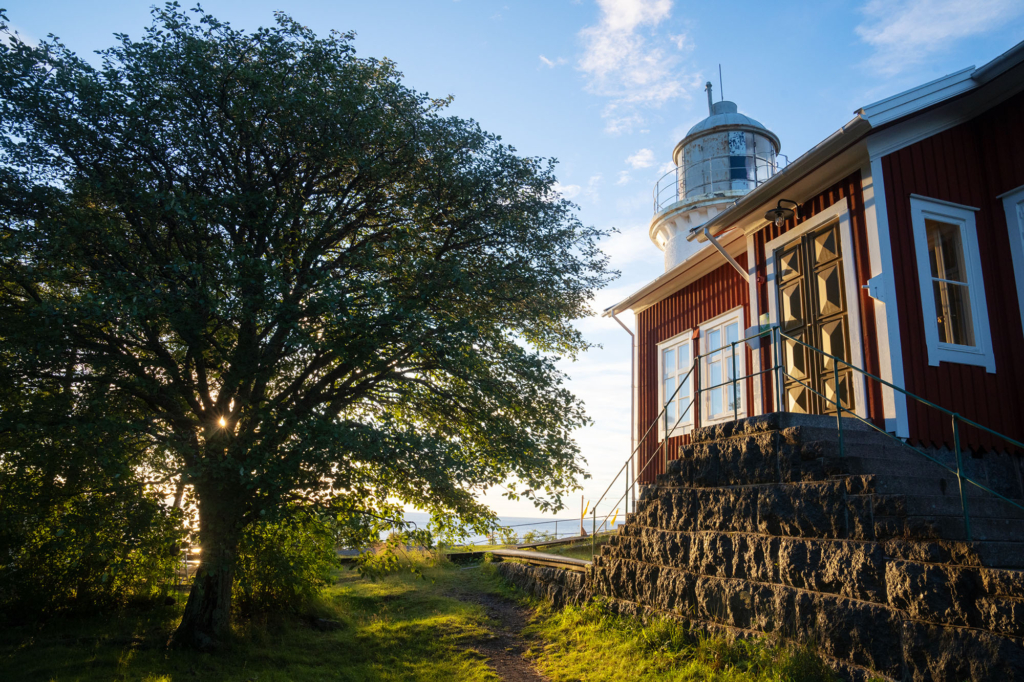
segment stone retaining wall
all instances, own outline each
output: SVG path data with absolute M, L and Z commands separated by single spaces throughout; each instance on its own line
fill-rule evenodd
M 820 653 L 848 678 L 879 676 L 892 680 L 1024 680 L 1024 571 L 1023 519 L 980 497 L 972 502 L 981 515 L 977 525 L 1001 540 L 968 543 L 949 538 L 962 531 L 962 517 L 942 515 L 960 509 L 943 498 L 949 488 L 929 470 L 890 447 L 883 438 L 853 427 L 846 435 L 845 459 L 837 459 L 835 444 L 814 418 L 773 415 L 697 431 L 694 441 L 642 497 L 636 510 L 584 574 L 502 563 L 501 573 L 530 593 L 561 605 L 593 596 L 604 600 L 614 612 L 644 617 L 653 613 L 680 619 L 707 630 L 740 636 L 764 632 L 815 643 Z M 912 518 L 906 508 L 941 510 Z
M 498 573 L 507 581 L 534 597 L 545 599 L 560 608 L 570 604 L 577 605 L 587 602 L 592 598 L 589 573 L 558 568 L 531 565 L 514 561 L 504 560 L 497 564 Z

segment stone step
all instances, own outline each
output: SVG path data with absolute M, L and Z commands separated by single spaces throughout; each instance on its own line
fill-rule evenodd
M 903 517 L 895 517 L 875 516 L 875 538 L 902 538 L 918 540 L 932 539 L 955 540 L 967 540 L 963 516 L 909 516 Z M 1000 518 L 971 518 L 972 541 L 976 542 L 990 541 L 1019 543 L 1024 542 L 1024 520 Z
M 879 494 L 903 494 L 909 496 L 934 496 L 959 498 L 960 493 L 957 476 L 948 474 L 918 475 L 875 475 L 872 490 Z M 969 498 L 980 498 L 995 499 L 992 495 L 969 483 L 965 487 Z M 1020 498 L 1010 498 L 1020 503 Z
M 763 433 L 767 431 L 779 431 L 794 427 L 802 427 L 835 428 L 836 422 L 835 417 L 819 415 L 803 415 L 784 412 L 757 416 L 700 428 L 694 431 L 692 441 L 696 443 L 705 442 L 747 434 Z M 843 418 L 843 431 L 872 431 L 871 427 L 853 418 Z
M 874 495 L 874 512 L 879 515 L 892 516 L 922 516 L 926 515 L 941 516 L 958 516 L 962 514 L 962 506 L 959 494 L 952 496 L 938 496 Z M 1024 519 L 1024 511 L 1003 500 L 991 497 L 973 498 L 968 497 L 968 511 L 971 518 L 995 518 Z
M 951 477 L 955 482 L 957 476 L 941 466 L 920 457 L 916 458 L 901 456 L 886 449 L 882 452 L 865 450 L 849 452 L 844 456 L 832 456 L 824 458 L 824 468 L 831 473 L 841 474 L 864 475 L 869 474 L 927 478 L 937 476 Z

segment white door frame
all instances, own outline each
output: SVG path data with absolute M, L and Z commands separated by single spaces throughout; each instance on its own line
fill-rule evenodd
M 838 220 L 841 244 L 850 337 L 851 361 L 857 368 L 864 368 L 860 300 L 855 266 L 851 223 L 849 218 L 848 201 L 844 198 L 765 245 L 770 320 L 773 325 L 778 324 L 777 297 L 778 293 L 775 272 L 774 252 L 779 248 L 811 231 Z M 865 386 L 866 378 L 854 371 L 853 385 L 856 415 L 867 419 L 866 391 Z

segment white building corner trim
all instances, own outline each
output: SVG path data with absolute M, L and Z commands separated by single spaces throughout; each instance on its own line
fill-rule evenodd
M 1003 203 L 1009 235 L 1011 254 L 1018 302 L 1022 323 L 1024 329 L 1024 185 L 999 196 Z
M 872 277 L 882 276 L 885 302 L 873 300 L 876 321 L 877 343 L 880 364 L 881 378 L 900 388 L 905 389 L 905 384 L 900 325 L 895 287 L 893 257 L 881 158 L 874 158 L 862 171 L 862 189 Z M 886 430 L 901 438 L 909 438 L 909 424 L 906 395 L 883 386 L 882 395 Z

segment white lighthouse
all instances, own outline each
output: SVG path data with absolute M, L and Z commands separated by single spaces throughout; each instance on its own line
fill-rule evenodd
M 700 226 L 730 206 L 734 201 L 774 175 L 778 168 L 780 139 L 759 122 L 738 112 L 737 104 L 730 101 L 713 102 L 712 84 L 707 82 L 709 116 L 691 128 L 673 150 L 673 158 L 676 168 L 661 178 L 654 189 L 654 213 L 649 230 L 650 238 L 665 254 L 666 272 L 702 248 L 698 242 L 685 239 L 689 231 Z

